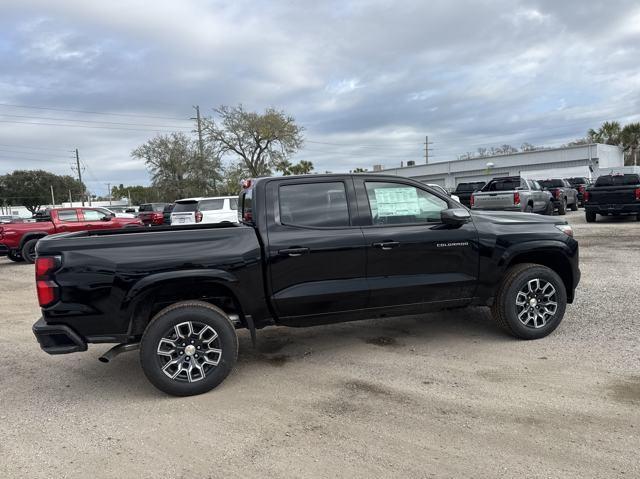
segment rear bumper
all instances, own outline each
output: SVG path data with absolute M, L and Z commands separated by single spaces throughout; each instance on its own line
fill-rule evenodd
M 49 354 L 63 354 L 83 351 L 87 351 L 87 343 L 81 336 L 68 326 L 59 324 L 55 325 L 46 323 L 42 317 L 33 325 L 32 330 L 42 350 Z
M 640 203 L 634 204 L 609 204 L 611 205 L 603 204 L 589 204 L 588 201 L 585 205 L 585 210 L 588 212 L 593 212 L 599 214 L 613 213 L 624 214 L 640 214 Z
M 496 207 L 477 207 L 475 206 L 471 208 L 472 210 L 485 211 L 502 211 L 523 212 L 522 208 L 519 204 L 518 206 Z

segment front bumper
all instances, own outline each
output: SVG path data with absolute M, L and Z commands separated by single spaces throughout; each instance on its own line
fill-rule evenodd
M 87 343 L 82 337 L 71 328 L 65 325 L 57 324 L 47 324 L 42 317 L 33 325 L 32 330 L 38 341 L 42 350 L 49 354 L 63 354 L 83 351 L 87 351 Z
M 593 212 L 599 214 L 615 213 L 620 214 L 636 214 L 640 215 L 640 203 L 634 204 L 589 204 L 588 201 L 585 205 L 585 211 L 589 212 Z

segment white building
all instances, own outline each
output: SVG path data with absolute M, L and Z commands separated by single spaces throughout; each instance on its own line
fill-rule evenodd
M 453 190 L 461 182 L 488 181 L 495 177 L 520 175 L 527 178 L 543 178 L 581 176 L 592 178 L 622 168 L 624 164 L 623 150 L 617 146 L 601 144 L 593 144 L 522 152 L 505 155 L 433 163 L 374 171 L 378 173 L 408 177 L 427 183 L 434 183 Z

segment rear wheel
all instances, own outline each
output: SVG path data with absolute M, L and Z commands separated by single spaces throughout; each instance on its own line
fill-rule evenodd
M 525 207 L 524 212 L 528 213 L 532 213 L 533 211 L 533 206 L 531 204 L 527 204 Z
M 553 216 L 554 212 L 554 207 L 552 202 L 550 200 L 547 204 L 547 206 L 544 212 L 544 214 L 549 216 Z
M 567 201 L 566 199 L 562 199 L 559 206 L 558 207 L 558 214 L 560 215 L 564 215 L 566 214 L 567 206 Z
M 218 308 L 208 303 L 197 301 L 185 301 L 170 306 L 162 310 L 151 320 L 142 337 L 140 355 L 143 371 L 152 384 L 165 393 L 177 396 L 187 396 L 201 394 L 214 388 L 224 380 L 233 368 L 237 359 L 238 342 L 234 326 L 226 314 Z
M 573 211 L 578 211 L 578 203 L 577 198 L 572 204 L 570 208 L 572 212 Z
M 595 222 L 596 220 L 596 213 L 591 211 L 586 211 L 585 214 L 585 218 L 587 223 Z
M 546 336 L 556 329 L 562 320 L 564 315 L 567 299 L 565 286 L 560 277 L 552 270 L 545 266 L 529 263 L 514 265 L 507 272 L 496 296 L 492 309 L 492 314 L 498 325 L 510 334 L 521 339 L 538 339 Z
M 26 241 L 24 244 L 21 251 L 21 255 L 25 262 L 30 263 L 35 263 L 36 255 L 36 245 L 40 238 L 36 238 Z
M 18 253 L 14 251 L 10 251 L 7 256 L 9 260 L 16 262 L 23 262 L 24 260 L 24 258 Z

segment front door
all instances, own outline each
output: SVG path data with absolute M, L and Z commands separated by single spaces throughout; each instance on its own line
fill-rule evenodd
M 268 208 L 268 240 L 267 253 L 273 303 L 281 319 L 303 317 L 307 320 L 312 316 L 330 321 L 332 315 L 364 308 L 367 302 L 368 292 L 365 274 L 365 244 L 363 234 L 359 226 L 354 226 L 355 210 L 355 198 L 352 179 L 321 179 L 294 180 L 290 182 L 272 182 L 267 186 L 266 205 L 275 205 Z
M 367 276 L 371 292 L 368 308 L 382 308 L 392 306 L 407 306 L 418 311 L 435 304 L 464 303 L 474 296 L 478 276 L 479 260 L 477 233 L 472 221 L 456 228 L 443 224 L 440 215 L 441 211 L 449 207 L 449 199 L 428 189 L 398 180 L 383 180 L 385 181 L 355 178 L 359 209 L 370 216 L 362 227 L 367 245 Z

